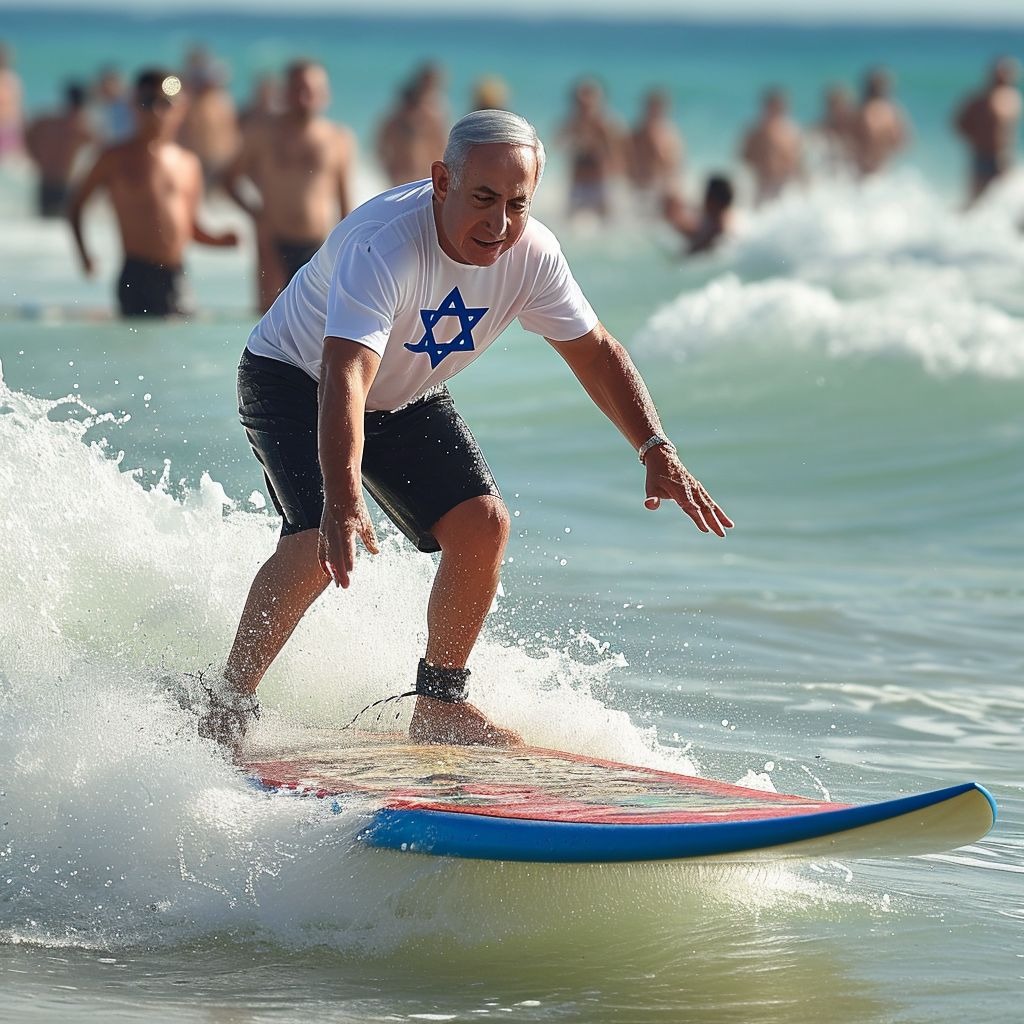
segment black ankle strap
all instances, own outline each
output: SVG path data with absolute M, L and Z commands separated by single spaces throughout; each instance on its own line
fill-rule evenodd
M 431 665 L 424 659 L 419 660 L 415 690 L 416 695 L 429 697 L 450 703 L 463 703 L 467 701 L 467 689 L 466 684 L 471 672 L 467 669 L 447 668 Z

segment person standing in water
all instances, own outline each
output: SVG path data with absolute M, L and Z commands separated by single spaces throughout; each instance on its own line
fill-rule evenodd
M 958 109 L 954 122 L 956 131 L 965 141 L 970 152 L 971 166 L 968 194 L 968 206 L 976 201 L 989 186 L 1009 169 L 1013 162 L 1017 129 L 1021 114 L 1021 95 L 1016 85 L 1018 69 L 1015 61 L 1009 58 L 1001 58 L 993 64 L 990 77 L 984 88 L 968 97 Z
M 586 78 L 573 88 L 571 112 L 559 129 L 558 140 L 568 151 L 570 166 L 569 216 L 574 217 L 582 213 L 592 213 L 604 220 L 611 215 L 610 190 L 613 179 L 623 171 L 625 133 L 605 107 L 604 92 L 596 80 Z
M 21 81 L 14 69 L 13 54 L 6 44 L 0 41 L 0 162 L 11 155 L 21 152 L 23 145 L 23 90 Z
M 199 225 L 198 214 L 203 195 L 202 172 L 198 158 L 174 141 L 179 124 L 181 83 L 178 77 L 160 68 L 141 71 L 135 83 L 136 135 L 104 151 L 70 198 L 68 215 L 84 272 L 91 277 L 97 269 L 83 237 L 82 216 L 84 205 L 97 190 L 106 190 L 112 202 L 124 251 L 124 262 L 117 289 L 120 310 L 123 317 L 160 317 L 191 313 L 191 304 L 185 292 L 183 256 L 190 241 L 220 247 L 237 245 L 235 233 L 210 234 Z
M 390 184 L 397 185 L 420 179 L 429 174 L 432 163 L 440 158 L 444 149 L 449 121 L 448 106 L 444 93 L 445 76 L 439 65 L 428 63 L 419 68 L 400 90 L 394 107 L 381 122 L 376 135 L 376 154 Z
M 667 195 L 674 194 L 681 188 L 685 148 L 681 134 L 669 116 L 669 97 L 663 90 L 655 89 L 648 93 L 644 100 L 642 115 L 630 134 L 628 142 L 628 165 L 630 178 L 637 193 L 651 205 Z
M 832 85 L 825 90 L 822 116 L 813 129 L 821 144 L 824 167 L 831 174 L 849 173 L 854 161 L 856 107 L 851 92 L 843 85 Z
M 224 66 L 203 48 L 196 48 L 189 56 L 187 69 L 183 86 L 188 100 L 179 130 L 179 142 L 199 158 L 203 173 L 205 189 L 208 193 L 219 187 L 225 168 L 237 152 L 240 144 L 240 136 L 236 106 L 226 87 L 226 72 Z
M 760 205 L 778 197 L 787 186 L 803 176 L 802 138 L 799 126 L 789 117 L 787 97 L 781 89 L 771 87 L 763 95 L 760 116 L 747 132 L 742 142 L 741 153 L 743 161 L 750 167 L 755 179 L 755 204 Z
M 866 177 L 882 171 L 897 153 L 907 145 L 909 133 L 905 117 L 891 98 L 892 85 L 890 77 L 883 69 L 872 69 L 865 77 L 862 103 L 856 113 L 853 125 L 853 148 L 855 164 L 861 175 Z
M 71 84 L 65 90 L 65 109 L 32 119 L 25 131 L 25 148 L 39 170 L 38 209 L 40 217 L 55 218 L 64 216 L 66 207 L 73 167 L 76 159 L 84 149 L 96 140 L 86 108 L 86 91 L 80 84 Z
M 203 681 L 208 702 L 200 711 L 200 733 L 236 747 L 259 712 L 255 689 L 306 611 L 327 586 L 352 587 L 358 541 L 372 555 L 379 547 L 363 494 L 363 486 L 418 550 L 442 553 L 427 612 L 428 638 L 415 680 L 411 738 L 416 741 L 503 745 L 520 742 L 515 733 L 494 723 L 467 701 L 468 661 L 496 592 L 510 521 L 497 485 L 475 439 L 455 408 L 445 382 L 476 359 L 514 319 L 552 344 L 600 410 L 618 427 L 646 473 L 646 508 L 674 501 L 702 532 L 724 536 L 732 522 L 682 463 L 670 444 L 644 382 L 623 346 L 603 327 L 572 275 L 555 236 L 529 214 L 544 167 L 544 148 L 531 124 L 507 110 L 469 113 L 456 124 L 430 178 L 397 187 L 367 202 L 337 226 L 311 261 L 294 278 L 249 336 L 238 370 L 239 413 L 282 523 L 280 541 L 251 586 L 222 679 Z
M 266 311 L 279 292 L 319 249 L 333 225 L 351 211 L 350 183 L 357 145 L 352 131 L 322 116 L 330 100 L 327 71 L 317 62 L 302 59 L 288 66 L 285 79 L 285 111 L 261 117 L 246 131 L 242 149 L 224 176 L 225 191 L 251 216 L 255 224 L 261 257 L 257 270 L 258 279 L 267 278 L 268 288 L 260 287 L 262 313 Z M 248 178 L 260 195 L 255 202 L 244 193 L 241 179 Z

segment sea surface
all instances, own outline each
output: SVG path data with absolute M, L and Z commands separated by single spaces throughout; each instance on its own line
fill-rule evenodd
M 252 251 L 194 251 L 188 267 L 204 313 L 190 323 L 120 324 L 110 314 L 119 256 L 109 212 L 98 203 L 86 222 L 102 267 L 97 281 L 80 278 L 65 226 L 32 220 L 28 170 L 0 164 L 0 1022 L 256 1022 L 475 1021 L 702 1024 L 1018 1021 L 1024 989 L 1024 277 L 1024 173 L 1011 176 L 967 214 L 962 209 L 963 155 L 948 130 L 950 108 L 998 52 L 1024 53 L 1020 30 L 369 19 L 182 15 L 155 18 L 3 11 L 2 35 L 14 45 L 32 108 L 50 103 L 60 80 L 117 59 L 127 71 L 153 59 L 171 62 L 200 38 L 229 61 L 240 98 L 251 75 L 301 52 L 323 58 L 334 80 L 333 115 L 355 125 L 364 153 L 398 79 L 426 56 L 446 64 L 455 113 L 477 74 L 494 70 L 508 79 L 515 104 L 550 138 L 577 75 L 599 72 L 623 118 L 649 84 L 666 83 L 690 146 L 693 193 L 704 170 L 727 167 L 763 84 L 784 82 L 802 120 L 815 117 L 820 85 L 885 61 L 914 125 L 913 147 L 888 174 L 863 184 L 820 177 L 766 209 L 742 209 L 735 237 L 715 255 L 684 263 L 677 242 L 621 195 L 612 225 L 567 224 L 558 149 L 534 211 L 557 232 L 585 292 L 642 369 L 683 459 L 737 523 L 726 541 L 699 534 L 676 510 L 646 511 L 641 467 L 547 344 L 515 328 L 451 385 L 499 480 L 515 521 L 499 600 L 472 661 L 474 700 L 533 743 L 845 802 L 871 801 L 975 778 L 995 794 L 1001 816 L 991 836 L 967 850 L 925 858 L 726 870 L 680 866 L 561 867 L 444 861 L 368 851 L 353 842 L 359 824 L 313 801 L 258 794 L 165 695 L 166 676 L 223 663 L 251 575 L 273 548 L 278 527 L 235 415 L 234 368 L 252 322 Z M 261 687 L 263 739 L 346 721 L 365 704 L 407 686 L 424 641 L 424 611 L 434 565 L 381 523 L 382 554 L 360 559 L 351 591 L 327 593 L 306 618 Z M 205 212 L 215 227 L 245 226 L 223 201 Z M 358 175 L 361 199 L 382 184 L 368 157 Z

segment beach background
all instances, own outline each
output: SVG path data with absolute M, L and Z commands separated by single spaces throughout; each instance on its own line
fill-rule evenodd
M 493 865 L 380 855 L 352 845 L 359 822 L 310 800 L 272 799 L 253 790 L 164 695 L 164 677 L 223 662 L 251 575 L 274 546 L 277 525 L 235 415 L 234 369 L 252 322 L 252 251 L 193 251 L 188 270 L 203 313 L 191 323 L 124 324 L 110 318 L 119 254 L 109 213 L 97 203 L 86 221 L 101 260 L 96 281 L 80 277 L 66 226 L 33 219 L 28 168 L 0 164 L 0 1020 L 220 1022 L 475 1020 L 618 1022 L 1009 1022 L 1018 1019 L 1024 984 L 1024 234 L 1024 174 L 1016 171 L 963 213 L 966 156 L 949 130 L 950 111 L 1000 53 L 1024 56 L 1022 25 L 877 24 L 340 14 L 53 11 L 0 8 L 0 35 L 13 46 L 31 112 L 55 104 L 60 83 L 114 61 L 128 73 L 156 60 L 173 66 L 199 41 L 227 62 L 239 101 L 254 77 L 302 54 L 323 60 L 333 81 L 332 113 L 360 137 L 359 199 L 384 184 L 371 158 L 373 129 L 401 79 L 427 57 L 446 67 L 453 115 L 465 111 L 474 79 L 494 72 L 549 143 L 578 76 L 599 74 L 616 114 L 631 121 L 647 88 L 665 85 L 689 148 L 687 190 L 695 197 L 705 172 L 735 169 L 736 144 L 765 84 L 785 85 L 801 122 L 817 119 L 822 87 L 884 63 L 913 126 L 912 146 L 886 174 L 862 184 L 822 177 L 755 212 L 742 174 L 737 235 L 712 256 L 682 262 L 679 239 L 640 217 L 625 194 L 610 225 L 566 224 L 564 159 L 555 146 L 534 213 L 556 230 L 583 289 L 643 370 L 680 454 L 738 525 L 725 541 L 701 535 L 673 509 L 644 510 L 641 467 L 546 344 L 516 327 L 451 385 L 497 476 L 515 520 L 500 599 L 472 663 L 475 700 L 533 743 L 854 803 L 975 779 L 996 795 L 1001 820 L 983 843 L 944 857 L 724 871 L 660 865 L 606 868 Z M 330 593 L 310 613 L 261 687 L 265 739 L 311 725 L 341 725 L 366 703 L 406 687 L 421 650 L 432 564 L 382 525 L 383 554 L 360 560 L 351 591 Z M 206 217 L 216 227 L 247 227 L 223 200 Z

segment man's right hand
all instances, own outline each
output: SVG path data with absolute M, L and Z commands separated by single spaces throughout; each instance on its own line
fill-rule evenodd
M 349 498 L 325 503 L 319 534 L 318 556 L 322 572 L 333 580 L 337 587 L 348 588 L 356 557 L 356 537 L 361 540 L 366 550 L 371 554 L 379 554 L 379 548 L 374 528 L 361 493 Z

